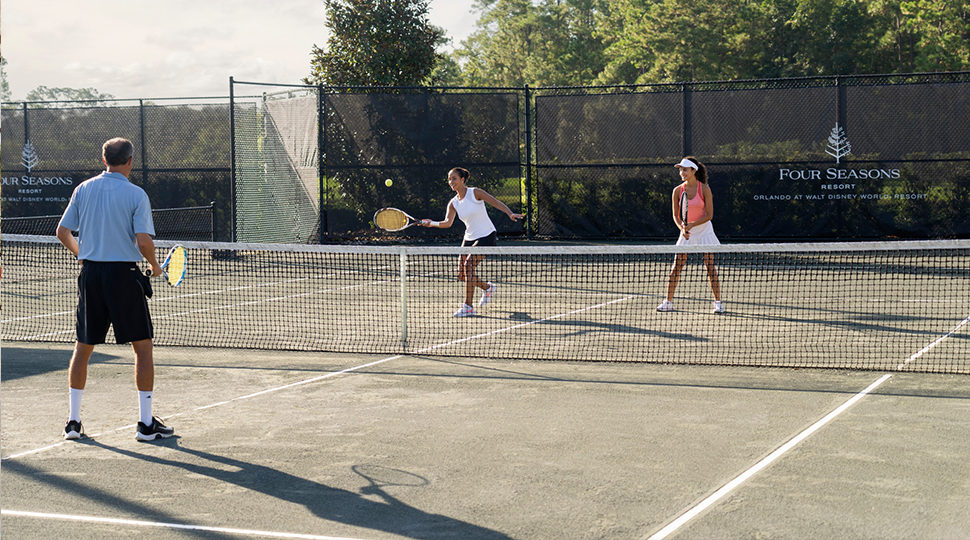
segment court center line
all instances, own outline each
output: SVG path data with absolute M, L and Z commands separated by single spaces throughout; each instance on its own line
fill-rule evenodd
M 112 518 L 44 513 L 3 509 L 0 514 L 4 515 L 45 519 L 68 520 L 74 522 L 82 522 L 112 524 L 130 526 L 165 528 L 183 530 L 210 532 L 244 536 L 253 536 L 301 540 L 363 540 L 344 537 L 338 537 L 317 535 L 241 529 L 192 525 L 186 524 Z
M 377 365 L 403 357 L 405 355 L 395 355 L 383 359 L 289 384 L 264 390 L 224 401 L 198 407 L 194 409 L 162 417 L 165 420 L 259 396 L 319 381 Z M 489 336 L 527 326 L 590 310 L 635 298 L 640 295 L 630 295 L 623 298 L 615 299 L 611 301 L 536 320 L 514 325 L 504 328 L 428 347 L 411 353 L 416 355 L 428 353 L 440 348 L 464 342 Z M 55 444 L 14 454 L 0 459 L 1 462 L 43 452 L 69 444 L 74 441 L 62 441 Z M 115 433 L 136 427 L 131 424 L 105 432 L 89 435 L 90 438 L 96 438 L 109 433 Z
M 730 493 L 750 478 L 775 461 L 815 432 L 845 411 L 858 401 L 877 388 L 891 378 L 893 374 L 886 374 L 821 419 L 816 422 L 734 479 L 694 506 L 657 532 L 647 538 L 650 540 L 661 540 L 669 536 L 702 512 Z
M 591 306 L 577 309 L 568 312 L 526 322 L 472 336 L 451 341 L 451 342 L 439 344 L 415 351 L 410 354 L 422 354 L 436 350 L 445 347 L 462 343 L 473 340 L 491 336 L 509 331 L 575 314 L 590 310 L 599 308 L 641 297 L 643 295 L 633 294 Z

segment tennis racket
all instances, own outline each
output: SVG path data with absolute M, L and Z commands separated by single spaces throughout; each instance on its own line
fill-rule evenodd
M 169 284 L 174 287 L 180 285 L 184 279 L 187 271 L 187 251 L 182 245 L 176 245 L 170 250 L 161 266 L 164 276 Z M 146 275 L 151 276 L 151 269 L 146 269 Z
M 681 190 L 680 201 L 680 214 L 682 226 L 682 231 L 687 222 L 688 212 L 688 199 L 686 193 L 686 187 L 682 186 Z
M 417 220 L 401 210 L 394 208 L 382 208 L 375 213 L 374 218 L 374 223 L 381 229 L 392 232 L 396 231 L 400 231 L 417 224 Z

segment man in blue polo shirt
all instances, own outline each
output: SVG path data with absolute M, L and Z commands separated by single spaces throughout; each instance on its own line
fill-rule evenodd
M 117 343 L 131 343 L 135 356 L 135 375 L 139 398 L 140 420 L 137 425 L 136 439 L 144 441 L 173 436 L 174 431 L 152 416 L 152 394 L 154 383 L 153 344 L 153 328 L 145 294 L 145 286 L 137 264 L 144 258 L 150 263 L 152 276 L 159 276 L 162 271 L 157 261 L 152 237 L 154 230 L 149 200 L 143 189 L 130 183 L 128 179 L 133 165 L 133 144 L 126 139 L 114 138 L 104 143 L 102 157 L 107 171 L 82 183 L 76 188 L 57 228 L 56 234 L 61 243 L 77 257 L 81 265 L 77 311 L 77 339 L 69 368 L 70 396 L 70 414 L 64 433 L 64 439 L 79 439 L 83 433 L 80 417 L 81 395 L 86 384 L 88 363 L 96 345 L 104 343 L 108 329 L 112 324 Z M 76 241 L 71 231 L 80 233 Z

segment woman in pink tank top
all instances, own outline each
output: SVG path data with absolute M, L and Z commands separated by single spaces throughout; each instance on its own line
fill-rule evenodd
M 681 232 L 675 245 L 719 245 L 720 243 L 714 232 L 711 222 L 713 215 L 713 199 L 710 188 L 707 183 L 707 171 L 705 166 L 692 156 L 688 156 L 675 166 L 678 170 L 683 183 L 673 189 L 672 200 L 673 219 Z M 679 282 L 681 271 L 687 259 L 687 253 L 677 253 L 669 276 L 666 299 L 657 307 L 657 311 L 673 311 L 673 299 L 675 290 Z M 712 254 L 706 252 L 703 257 L 714 298 L 713 313 L 718 314 L 725 312 L 720 295 L 720 285 Z M 688 201 L 686 221 L 681 218 L 681 195 L 686 195 Z

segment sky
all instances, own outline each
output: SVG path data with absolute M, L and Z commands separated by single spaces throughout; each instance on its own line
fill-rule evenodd
M 2 55 L 8 62 L 5 70 L 13 101 L 24 99 L 27 93 L 41 85 L 49 87 L 89 88 L 121 98 L 214 97 L 229 95 L 229 76 L 241 81 L 297 84 L 309 73 L 311 46 L 325 46 L 329 35 L 325 26 L 326 12 L 322 0 L 171 0 L 150 2 L 143 0 L 125 2 L 102 0 L 4 0 L 0 31 L 2 35 Z M 479 15 L 471 9 L 473 0 L 430 0 L 429 17 L 430 23 L 444 29 L 454 48 L 471 34 Z

